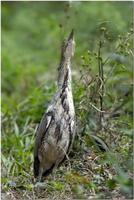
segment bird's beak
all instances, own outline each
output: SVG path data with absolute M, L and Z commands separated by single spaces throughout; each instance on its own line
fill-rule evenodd
M 73 28 L 68 38 L 68 42 L 70 40 L 73 40 L 74 36 L 74 31 Z

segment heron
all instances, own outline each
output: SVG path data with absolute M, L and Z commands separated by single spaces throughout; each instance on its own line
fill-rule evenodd
M 74 139 L 76 131 L 75 109 L 74 106 L 72 90 L 71 81 L 71 61 L 74 54 L 75 46 L 74 35 L 74 31 L 72 30 L 68 38 L 63 42 L 61 50 L 61 54 L 60 63 L 58 69 L 58 73 L 57 90 L 42 117 L 36 132 L 34 150 L 34 180 L 39 182 L 44 180 L 43 179 L 47 176 L 63 162 L 69 153 L 71 149 Z

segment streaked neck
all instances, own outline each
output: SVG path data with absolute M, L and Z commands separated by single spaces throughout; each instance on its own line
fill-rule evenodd
M 69 87 L 70 90 L 71 88 L 71 69 L 70 67 L 71 63 L 70 59 L 65 59 L 67 60 L 63 60 L 60 64 L 60 68 L 58 76 L 58 87 L 59 89 L 63 87 Z

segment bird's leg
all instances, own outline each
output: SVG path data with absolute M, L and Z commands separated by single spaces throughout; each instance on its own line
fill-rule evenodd
M 41 166 L 39 170 L 39 175 L 37 179 L 37 182 L 41 182 L 42 180 L 43 168 Z
M 45 186 L 45 182 L 43 182 L 43 176 L 42 178 L 43 173 L 43 169 L 41 166 L 39 170 L 39 175 L 36 180 L 35 188 L 40 189 L 40 188 L 44 188 Z

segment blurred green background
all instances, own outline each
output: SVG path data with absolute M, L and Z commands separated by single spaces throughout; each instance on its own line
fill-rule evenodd
M 117 159 L 111 158 L 105 161 L 111 163 L 108 173 L 106 165 L 93 165 L 91 182 L 87 184 L 83 178 L 81 180 L 81 174 L 77 177 L 78 174 L 71 174 L 72 179 L 77 178 L 81 182 L 83 181 L 80 186 L 69 182 L 66 178 L 66 166 L 63 170 L 61 179 L 58 177 L 55 182 L 49 182 L 54 191 L 70 188 L 71 193 L 78 191 L 82 184 L 84 193 L 93 191 L 94 195 L 103 192 L 108 193 L 117 186 L 117 194 L 119 184 L 121 189 L 130 198 L 132 190 L 132 182 L 131 178 L 132 168 L 132 106 L 133 102 L 132 97 L 132 59 L 133 55 L 132 48 L 132 44 L 133 2 L 129 1 L 117 2 L 104 1 L 84 2 L 13 2 L 2 2 L 2 53 L 1 57 L 2 63 L 2 143 L 2 179 L 3 191 L 11 191 L 12 188 L 22 187 L 29 191 L 32 190 L 31 182 L 32 172 L 34 136 L 35 130 L 56 88 L 57 70 L 60 58 L 61 44 L 64 38 L 66 38 L 72 29 L 74 29 L 76 48 L 72 66 L 73 82 L 73 91 L 77 118 L 80 123 L 79 130 L 84 130 L 82 139 L 90 150 L 91 146 L 88 142 L 87 136 L 96 133 L 108 142 L 115 153 Z M 106 122 L 105 130 L 98 131 L 98 114 L 91 105 L 99 106 L 99 91 L 97 90 L 98 64 L 98 59 L 97 55 L 98 49 L 98 44 L 100 40 L 104 42 L 104 46 L 101 50 L 102 61 L 109 58 L 104 67 L 104 76 L 105 80 L 104 109 L 109 112 L 115 109 L 119 110 L 118 116 Z M 104 175 L 112 173 L 113 164 L 116 170 L 117 177 L 110 179 Z M 87 80 L 93 78 L 92 84 L 85 83 L 84 77 L 80 80 L 82 70 L 86 76 Z M 77 164 L 73 164 L 76 160 L 71 161 L 74 169 Z M 81 152 L 82 146 L 76 152 Z M 102 188 L 103 186 L 107 189 Z
M 79 70 L 80 62 L 80 57 L 86 49 L 94 50 L 95 46 L 100 38 L 100 26 L 105 25 L 111 34 L 111 44 L 120 33 L 125 33 L 130 27 L 132 23 L 132 2 L 69 2 L 71 3 L 65 2 L 2 2 L 2 91 L 3 105 L 5 101 L 9 106 L 10 102 L 14 104 L 24 100 L 29 95 L 33 89 L 41 84 L 45 84 L 46 81 L 52 77 L 56 78 L 56 70 L 59 63 L 61 43 L 73 27 L 75 31 L 76 47 L 75 60 L 74 64 L 76 69 Z M 107 47 L 107 53 L 110 53 L 110 47 Z

